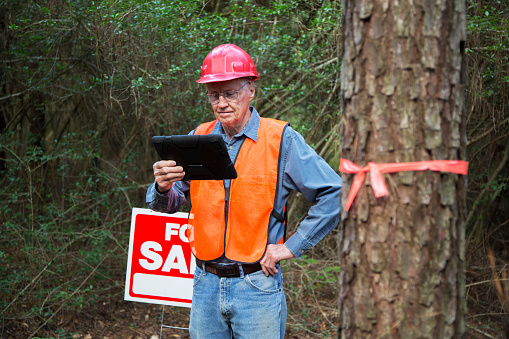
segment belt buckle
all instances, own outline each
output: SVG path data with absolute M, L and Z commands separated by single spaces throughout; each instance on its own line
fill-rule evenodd
M 216 271 L 218 276 L 229 277 L 235 276 L 239 275 L 235 269 L 235 266 L 231 265 L 226 265 L 228 266 L 224 266 L 216 267 Z

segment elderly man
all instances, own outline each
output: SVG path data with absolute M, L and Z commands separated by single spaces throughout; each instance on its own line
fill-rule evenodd
M 282 285 L 280 261 L 300 257 L 337 226 L 339 219 L 339 195 L 342 185 L 341 177 L 285 122 L 261 117 L 250 103 L 255 94 L 254 81 L 260 79 L 251 57 L 242 49 L 230 43 L 214 48 L 204 60 L 201 77 L 197 82 L 206 84 L 206 95 L 212 107 L 216 120 L 198 126 L 192 134 L 221 134 L 238 174 L 237 179 L 218 181 L 183 181 L 185 171 L 173 161 L 159 161 L 154 164 L 155 183 L 147 191 L 147 206 L 153 210 L 174 213 L 190 198 L 194 217 L 190 222 L 190 245 L 197 262 L 190 321 L 191 338 L 284 338 L 286 323 L 287 307 Z M 286 240 L 284 211 L 291 189 L 301 192 L 307 200 L 314 203 L 294 234 Z

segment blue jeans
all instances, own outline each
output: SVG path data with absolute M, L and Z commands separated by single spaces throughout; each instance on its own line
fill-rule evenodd
M 240 277 L 221 278 L 198 267 L 194 274 L 194 285 L 189 330 L 192 339 L 233 338 L 254 338 L 259 339 L 284 338 L 287 314 L 287 308 L 286 301 L 282 286 L 281 268 L 276 276 L 266 277 L 262 271 L 244 275 L 242 271 Z

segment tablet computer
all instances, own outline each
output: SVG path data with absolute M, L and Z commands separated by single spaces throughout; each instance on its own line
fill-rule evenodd
M 156 136 L 152 137 L 152 141 L 159 155 L 162 160 L 174 160 L 180 166 L 184 167 L 185 175 L 184 180 L 211 180 L 234 179 L 237 177 L 237 173 L 228 153 L 226 145 L 221 136 L 216 134 L 209 134 L 207 135 L 185 135 L 163 136 Z

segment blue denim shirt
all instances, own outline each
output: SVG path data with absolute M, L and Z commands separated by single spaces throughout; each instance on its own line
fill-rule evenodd
M 292 254 L 299 258 L 333 230 L 339 224 L 340 200 L 339 196 L 342 186 L 342 181 L 339 175 L 307 144 L 302 136 L 290 127 L 286 127 L 281 144 L 280 168 L 274 209 L 281 214 L 292 190 L 302 193 L 306 199 L 314 204 L 309 210 L 307 215 L 295 232 L 285 243 Z M 164 194 L 159 193 L 155 188 L 155 183 L 149 187 L 146 196 L 146 203 L 150 209 L 161 212 L 174 213 L 186 202 L 186 196 L 190 189 L 189 181 L 175 182 L 170 191 Z M 223 129 L 219 121 L 211 134 L 221 134 L 227 146 L 231 160 L 235 159 L 245 138 L 249 138 L 256 142 L 260 120 L 260 116 L 254 108 L 250 106 L 251 114 L 248 122 L 241 132 L 236 135 L 230 140 Z M 268 244 L 275 244 L 284 236 L 284 227 L 282 223 L 272 216 L 269 222 Z M 227 189 L 231 180 L 224 180 L 224 184 Z

